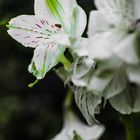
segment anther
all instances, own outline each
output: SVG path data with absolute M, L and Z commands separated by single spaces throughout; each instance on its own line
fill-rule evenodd
M 60 24 L 56 24 L 54 25 L 60 29 L 62 26 Z

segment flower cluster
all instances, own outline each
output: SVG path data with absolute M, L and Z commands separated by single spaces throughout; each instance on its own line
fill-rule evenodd
M 140 56 L 139 54 L 140 50 L 140 29 L 139 24 L 140 20 L 140 11 L 138 5 L 140 4 L 138 0 L 94 0 L 97 7 L 97 10 L 91 12 L 90 15 L 88 30 L 88 41 L 86 41 L 85 46 L 76 49 L 75 52 L 79 58 L 75 62 L 74 69 L 71 78 L 71 80 L 77 88 L 75 90 L 75 97 L 77 104 L 85 117 L 88 123 L 91 124 L 93 123 L 94 114 L 99 113 L 102 104 L 102 99 L 104 99 L 104 105 L 108 99 L 113 108 L 123 114 L 130 114 L 134 112 L 140 112 Z M 86 49 L 85 53 L 82 52 Z
M 10 21 L 8 26 L 9 28 L 8 32 L 13 38 L 27 47 L 31 47 L 35 49 L 32 61 L 29 67 L 29 71 L 35 75 L 37 79 L 42 79 L 48 71 L 55 67 L 58 63 L 62 63 L 64 65 L 55 70 L 58 75 L 69 85 L 74 93 L 76 102 L 83 115 L 89 124 L 96 123 L 95 114 L 100 112 L 102 105 L 105 105 L 107 100 L 109 101 L 113 108 L 123 114 L 129 114 L 133 112 L 140 112 L 140 10 L 139 8 L 140 0 L 95 0 L 95 4 L 98 10 L 91 11 L 88 26 L 88 38 L 81 37 L 87 24 L 87 19 L 85 13 L 75 0 L 35 0 L 35 15 L 22 15 L 15 18 Z M 64 54 L 67 48 L 72 57 L 72 60 Z

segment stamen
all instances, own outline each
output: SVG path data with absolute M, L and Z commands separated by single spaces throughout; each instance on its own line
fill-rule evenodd
M 60 29 L 62 26 L 59 24 L 55 24 L 56 27 Z

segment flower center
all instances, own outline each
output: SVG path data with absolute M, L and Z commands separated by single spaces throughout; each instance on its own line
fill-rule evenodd
M 140 19 L 136 20 L 136 22 L 134 22 L 130 25 L 129 32 L 129 33 L 133 33 L 134 32 L 139 28 L 140 28 Z

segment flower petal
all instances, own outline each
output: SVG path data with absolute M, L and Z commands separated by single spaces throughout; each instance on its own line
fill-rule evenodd
M 106 87 L 109 83 L 111 81 L 112 75 L 111 74 L 106 77 L 105 78 L 96 76 L 93 74 L 94 75 L 90 77 L 90 80 L 88 85 L 87 88 L 89 91 L 93 91 L 93 95 L 95 91 L 95 95 L 96 93 L 98 96 L 98 92 L 103 92 L 104 91 Z
M 74 65 L 74 68 L 73 73 L 71 79 L 74 85 L 77 86 L 84 87 L 88 85 L 88 82 L 90 77 L 89 70 L 90 72 L 91 68 L 94 68 L 95 64 L 95 62 L 92 58 L 84 56 L 82 57 L 77 59 Z
M 92 92 L 88 92 L 86 89 L 82 88 L 77 88 L 75 91 L 75 98 L 77 106 L 78 106 L 82 113 L 89 125 L 91 125 L 96 122 L 98 121 L 96 120 L 94 115 L 96 111 L 96 110 L 99 106 L 99 105 L 101 102 L 101 95 L 99 92 L 98 96 L 95 96 Z
M 95 3 L 97 7 L 104 15 L 105 16 L 107 17 L 109 21 L 117 25 L 118 24 L 120 24 L 122 22 L 126 23 L 127 25 L 131 25 L 130 24 L 133 19 L 133 5 L 134 7 L 133 2 L 132 0 L 95 0 Z
M 89 52 L 87 48 L 88 46 L 89 39 L 87 38 L 86 38 L 80 37 L 82 38 L 77 38 L 75 42 L 74 40 L 74 44 L 70 47 L 71 51 L 71 52 L 73 55 L 74 56 L 77 58 L 78 57 L 88 56 L 89 54 Z
M 41 17 L 45 17 L 49 19 L 50 21 L 51 19 L 54 20 L 56 23 L 56 21 L 60 24 L 62 25 L 65 30 L 66 31 L 77 36 L 81 36 L 84 31 L 84 30 L 86 26 L 87 20 L 86 15 L 83 9 L 79 6 L 78 5 L 75 0 L 35 0 L 35 15 Z
M 34 48 L 38 46 L 45 46 L 47 42 L 48 43 L 54 41 L 53 35 L 59 33 L 57 32 L 61 32 L 61 30 L 57 25 L 59 24 L 55 23 L 50 23 L 45 19 L 40 18 L 40 19 L 34 16 L 22 15 L 15 18 L 10 21 L 8 27 L 9 25 L 9 29 L 8 31 L 9 35 L 10 35 L 16 40 L 24 45 L 24 46 L 29 47 L 34 47 Z
M 113 52 L 112 51 L 115 45 L 119 43 L 124 37 L 125 35 L 126 37 L 126 33 L 118 31 L 119 30 L 111 30 L 109 31 L 104 33 L 98 34 L 97 34 L 91 38 L 90 37 L 89 45 L 87 49 L 88 49 L 90 55 L 95 57 L 97 59 L 102 60 L 110 58 L 113 56 Z
M 51 19 L 55 20 L 53 16 L 51 16 L 48 9 L 46 5 L 46 0 L 35 0 L 34 7 L 34 11 L 36 16 L 41 17 L 51 18 Z
M 134 43 L 135 39 L 135 34 L 130 34 L 132 35 L 129 35 L 123 39 L 120 43 L 115 46 L 114 50 L 113 50 L 116 55 L 121 59 L 127 63 L 130 64 L 137 64 L 139 63 L 139 59 L 137 55 L 137 53 L 135 49 L 135 41 Z
M 127 84 L 126 81 L 127 83 L 124 71 L 121 69 L 119 70 L 117 69 L 114 74 L 112 79 L 106 88 L 106 90 L 104 92 L 104 98 L 107 99 L 108 99 L 116 95 L 121 93 L 126 87 Z
M 35 13 L 36 15 L 40 15 L 40 14 L 44 16 L 54 17 L 55 18 L 59 20 L 57 21 L 64 20 L 63 18 L 65 17 L 65 19 L 69 19 L 67 18 L 70 17 L 71 10 L 72 6 L 75 1 L 76 0 L 69 0 L 65 1 L 61 0 L 35 0 Z
M 74 77 L 79 78 L 81 78 L 90 71 L 92 67 L 94 67 L 96 62 L 92 59 L 93 58 L 87 57 L 85 56 L 84 58 L 84 56 L 76 60 L 76 62 L 74 68 L 74 74 L 73 72 L 74 76 Z
M 129 87 L 123 91 L 123 92 L 118 95 L 114 97 L 109 100 L 112 106 L 118 111 L 123 114 L 131 114 L 132 112 L 136 112 L 135 113 L 140 111 L 140 87 L 136 86 L 137 87 L 131 87 L 133 86 Z
M 45 74 L 59 62 L 59 57 L 61 57 L 61 56 L 64 52 L 65 48 L 64 46 L 60 46 L 55 43 L 49 43 L 51 44 L 47 44 L 47 45 L 42 47 L 42 46 L 37 47 L 35 50 L 33 58 L 32 63 L 34 63 L 36 70 L 37 71 L 41 74 L 41 77 L 37 75 L 34 75 L 38 78 L 36 79 L 40 79 L 44 78 Z M 29 70 L 31 72 L 32 72 L 34 71 L 30 68 L 32 68 L 30 65 Z M 34 72 L 33 74 L 35 74 Z
M 90 77 L 86 76 L 80 79 L 77 79 L 74 77 L 71 78 L 72 83 L 76 86 L 85 87 L 87 86 L 89 78 Z
M 58 134 L 52 139 L 50 140 L 71 140 L 71 138 L 67 135 L 65 131 L 62 130 L 59 134 Z
M 81 36 L 83 33 L 85 29 L 87 23 L 87 19 L 86 15 L 84 11 L 81 7 L 76 4 L 75 5 L 74 7 L 73 5 L 72 16 L 72 22 L 71 26 L 72 34 L 77 36 Z
M 110 22 L 109 24 L 109 22 L 106 18 L 101 12 L 97 11 L 91 11 L 90 14 L 88 28 L 88 34 L 87 32 L 88 36 L 88 37 L 92 37 L 92 36 L 96 34 L 94 33 L 98 33 L 108 31 L 111 27 L 112 29 L 111 24 Z
M 133 102 L 131 96 L 130 98 L 130 94 L 134 94 L 130 92 L 132 91 L 124 90 L 123 92 L 118 95 L 114 96 L 114 97 L 109 99 L 110 103 L 114 109 L 115 109 L 121 113 L 124 114 L 131 114 L 133 109 L 132 107 L 132 103 L 130 102 Z
M 136 20 L 140 19 L 140 8 L 139 10 L 140 1 L 138 0 L 134 0 L 134 6 L 135 14 L 135 18 Z
M 133 84 L 133 82 L 139 85 L 140 85 L 140 66 L 128 66 L 126 70 L 128 77 L 131 83 L 132 82 Z
M 88 125 L 83 123 L 71 110 L 65 112 L 64 121 L 64 125 L 62 131 L 53 138 L 53 140 L 96 140 L 100 138 L 103 133 L 105 129 L 104 126 L 100 125 L 96 125 L 96 124 L 92 126 L 88 126 Z

